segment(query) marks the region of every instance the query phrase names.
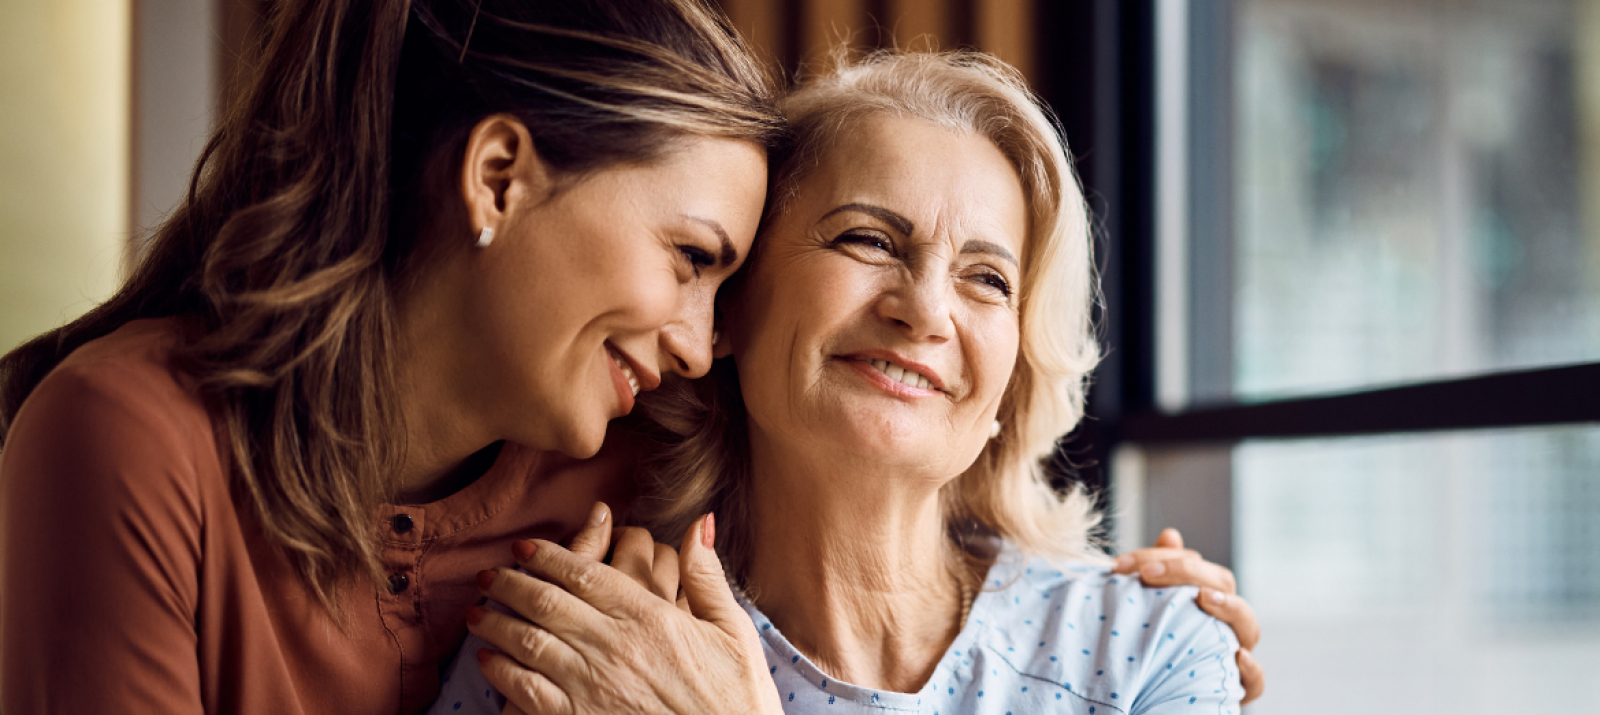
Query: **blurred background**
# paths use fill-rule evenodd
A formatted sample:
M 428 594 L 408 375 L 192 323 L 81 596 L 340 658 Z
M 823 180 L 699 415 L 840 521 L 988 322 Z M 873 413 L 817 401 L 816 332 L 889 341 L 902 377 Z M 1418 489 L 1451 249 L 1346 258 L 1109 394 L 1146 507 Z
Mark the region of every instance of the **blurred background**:
M 1178 526 L 1206 556 L 1234 567 L 1266 630 L 1257 655 L 1269 670 L 1269 692 L 1248 713 L 1600 713 L 1600 694 L 1585 685 L 1600 667 L 1600 0 L 723 0 L 723 6 L 761 53 L 793 75 L 831 46 L 977 47 L 1018 65 L 1061 118 L 1098 222 L 1107 359 L 1096 375 L 1091 418 L 1061 446 L 1062 475 L 1101 489 L 1114 516 L 1110 538 L 1120 549 L 1149 543 L 1162 526 Z M 218 106 L 274 0 L 0 0 L 0 265 L 0 350 L 74 317 L 114 291 L 142 239 L 181 198 Z

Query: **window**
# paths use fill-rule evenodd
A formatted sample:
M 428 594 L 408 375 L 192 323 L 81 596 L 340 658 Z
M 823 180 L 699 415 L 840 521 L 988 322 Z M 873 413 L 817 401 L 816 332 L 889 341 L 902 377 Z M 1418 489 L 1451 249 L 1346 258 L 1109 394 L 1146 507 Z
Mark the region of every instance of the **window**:
M 1365 0 L 1095 1 L 1048 10 L 1042 24 L 1058 41 L 1041 43 L 1041 91 L 1061 114 L 1103 231 L 1107 361 L 1097 374 L 1089 421 L 1064 450 L 1090 483 L 1108 484 L 1117 542 L 1126 547 L 1148 544 L 1160 526 L 1178 526 L 1201 552 L 1233 566 L 1266 627 L 1257 655 L 1270 670 L 1270 693 L 1250 710 L 1265 713 L 1585 711 L 1593 697 L 1580 689 L 1600 655 L 1600 4 L 1588 0 L 1398 0 L 1382 3 Z

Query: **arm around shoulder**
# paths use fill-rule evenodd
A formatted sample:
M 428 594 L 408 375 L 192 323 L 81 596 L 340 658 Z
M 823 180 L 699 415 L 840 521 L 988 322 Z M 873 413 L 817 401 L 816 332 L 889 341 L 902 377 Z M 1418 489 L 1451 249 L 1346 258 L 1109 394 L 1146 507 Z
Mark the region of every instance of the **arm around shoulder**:
M 1168 588 L 1160 612 L 1152 626 L 1160 626 L 1147 678 L 1129 712 L 1141 715 L 1166 715 L 1170 713 L 1236 715 L 1240 712 L 1240 701 L 1244 693 L 1234 655 L 1240 646 L 1230 626 L 1204 613 L 1195 604 L 1195 588 Z
M 202 711 L 195 622 L 203 517 L 197 490 L 197 443 L 209 447 L 210 429 L 193 435 L 195 405 L 177 404 L 145 374 L 125 374 L 115 370 L 58 370 L 41 383 L 16 417 L 0 457 L 0 527 L 3 531 L 5 595 L 0 601 L 0 623 L 3 627 L 4 712 L 70 712 L 181 713 Z

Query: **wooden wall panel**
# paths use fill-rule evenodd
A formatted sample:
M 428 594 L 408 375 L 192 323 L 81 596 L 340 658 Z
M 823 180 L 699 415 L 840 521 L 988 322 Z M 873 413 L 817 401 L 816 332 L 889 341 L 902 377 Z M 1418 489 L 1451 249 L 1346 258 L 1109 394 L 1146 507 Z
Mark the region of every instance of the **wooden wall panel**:
M 846 42 L 854 49 L 870 48 L 876 44 L 877 32 L 867 11 L 867 3 L 863 0 L 804 0 L 798 60 L 803 64 L 821 63 L 827 59 L 826 54 Z
M 951 49 L 957 44 L 956 26 L 958 22 L 954 0 L 889 0 L 885 3 L 887 16 L 878 19 L 885 29 L 885 34 L 892 37 L 894 45 L 904 49 L 920 50 L 932 48 Z
M 790 28 L 786 27 L 792 20 L 792 2 L 779 2 L 772 0 L 722 0 L 722 5 L 735 26 L 763 61 L 771 62 L 786 66 L 792 64 L 789 47 L 792 43 Z
M 1035 69 L 1034 24 L 1038 16 L 1035 4 L 1038 0 L 719 0 L 734 22 L 763 56 L 777 61 L 790 73 L 803 62 L 823 60 L 822 53 L 845 40 L 856 50 L 893 46 L 911 50 L 973 48 L 993 53 L 1032 78 Z
M 975 36 L 979 48 L 994 55 L 1016 67 L 1026 76 L 1033 78 L 1035 57 L 1034 47 L 1035 15 L 1032 0 L 977 0 L 974 14 Z

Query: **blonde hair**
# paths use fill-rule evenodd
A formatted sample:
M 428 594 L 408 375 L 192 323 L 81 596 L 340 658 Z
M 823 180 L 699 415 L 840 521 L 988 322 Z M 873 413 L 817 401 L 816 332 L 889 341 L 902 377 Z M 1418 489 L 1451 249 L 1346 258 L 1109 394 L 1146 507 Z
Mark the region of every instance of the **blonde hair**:
M 865 118 L 884 115 L 918 119 L 958 132 L 979 134 L 991 140 L 1018 171 L 1031 215 L 1020 292 L 1021 343 L 1016 365 L 998 414 L 1001 430 L 965 472 L 943 488 L 947 528 L 954 542 L 970 551 L 976 537 L 998 536 L 1016 545 L 1021 552 L 1056 560 L 1101 558 L 1101 553 L 1090 534 L 1100 518 L 1081 486 L 1058 493 L 1042 466 L 1082 416 L 1087 376 L 1100 357 L 1090 318 L 1097 295 L 1086 206 L 1058 127 L 1013 68 L 989 55 L 974 52 L 914 53 L 883 51 L 857 61 L 839 57 L 834 68 L 803 83 L 782 102 L 795 140 L 790 153 L 775 171 L 768 218 L 787 209 L 799 183 L 813 170 L 836 137 Z M 646 465 L 636 516 L 662 540 L 672 543 L 698 515 L 713 511 L 719 514 L 718 547 L 736 581 L 746 572 L 749 550 L 748 466 L 745 415 L 732 360 L 720 360 L 706 379 L 667 385 L 640 403 L 658 430 L 646 430 L 662 447 Z

